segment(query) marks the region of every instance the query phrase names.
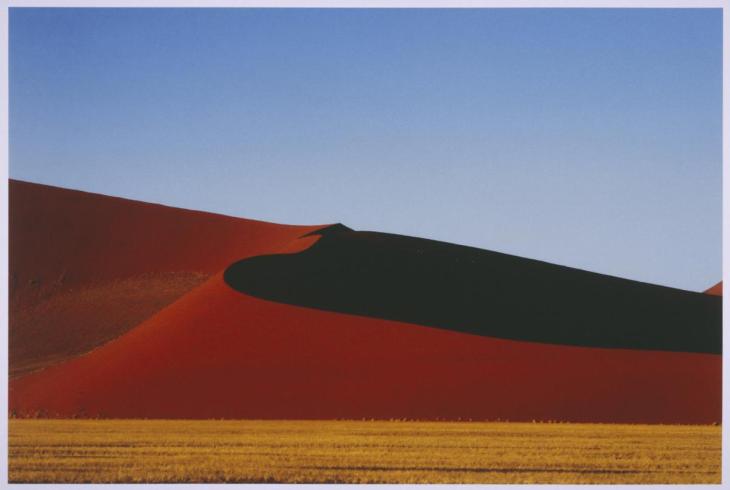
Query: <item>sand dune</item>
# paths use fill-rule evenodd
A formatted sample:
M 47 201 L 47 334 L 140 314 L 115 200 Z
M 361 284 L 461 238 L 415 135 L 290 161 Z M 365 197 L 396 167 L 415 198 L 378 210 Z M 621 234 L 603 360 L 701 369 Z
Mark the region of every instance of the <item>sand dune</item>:
M 84 355 L 10 380 L 10 411 L 17 416 L 84 417 L 323 419 L 334 418 L 379 418 L 545 420 L 594 422 L 715 423 L 721 418 L 721 356 L 705 353 L 561 345 L 500 338 L 386 319 L 270 301 L 233 289 L 224 279 L 224 271 L 247 256 L 308 253 L 325 238 L 310 233 L 322 227 L 287 227 L 122 201 L 95 197 L 118 211 L 118 226 L 95 229 L 98 236 L 88 240 L 107 252 L 85 247 L 86 254 L 65 244 L 68 257 L 42 258 L 39 265 L 56 270 L 77 270 L 74 284 L 175 271 L 197 271 L 208 278 L 122 335 Z M 16 251 L 15 274 L 27 281 L 34 262 Z M 133 229 L 138 240 L 121 246 L 119 240 L 103 238 L 121 228 Z M 108 265 L 101 259 L 116 254 L 128 255 Z M 18 250 L 29 233 L 12 237 Z M 74 241 L 84 237 L 83 227 L 73 227 Z M 33 295 L 21 289 L 14 292 L 30 303 Z M 81 196 L 74 210 L 84 216 Z M 40 195 L 46 188 L 23 185 Z M 173 234 L 175 239 L 159 243 L 163 236 Z M 74 192 L 49 189 L 54 194 Z

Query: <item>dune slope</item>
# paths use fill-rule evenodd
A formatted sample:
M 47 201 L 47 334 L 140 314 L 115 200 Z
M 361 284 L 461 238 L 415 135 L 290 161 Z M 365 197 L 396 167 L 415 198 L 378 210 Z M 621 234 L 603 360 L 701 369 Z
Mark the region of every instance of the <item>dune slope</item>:
M 717 296 L 722 296 L 723 294 L 723 288 L 722 281 L 721 281 L 716 284 L 710 288 L 705 291 L 705 295 L 706 294 Z
M 17 375 L 78 355 L 122 334 L 192 289 L 233 261 L 246 256 L 274 252 L 298 236 L 318 228 L 274 224 L 175 208 L 25 182 L 11 180 L 9 190 L 9 291 L 10 301 L 9 330 L 10 374 Z

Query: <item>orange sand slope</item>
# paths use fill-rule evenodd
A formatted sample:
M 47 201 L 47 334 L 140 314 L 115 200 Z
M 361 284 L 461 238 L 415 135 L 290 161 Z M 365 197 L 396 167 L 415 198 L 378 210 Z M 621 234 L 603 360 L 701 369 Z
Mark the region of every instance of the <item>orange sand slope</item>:
M 180 209 L 53 187 L 10 180 L 9 292 L 10 296 L 10 375 L 43 367 L 82 353 L 122 334 L 178 298 L 233 261 L 243 257 L 276 251 L 298 236 L 318 228 L 275 224 Z
M 705 291 L 706 295 L 707 294 L 718 296 L 722 296 L 723 292 L 722 281 L 721 281 L 710 288 Z

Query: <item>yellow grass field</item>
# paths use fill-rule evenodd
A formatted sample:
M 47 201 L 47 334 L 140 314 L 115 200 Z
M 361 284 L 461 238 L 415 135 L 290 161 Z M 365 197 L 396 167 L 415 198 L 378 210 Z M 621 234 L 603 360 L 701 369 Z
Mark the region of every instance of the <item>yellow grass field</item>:
M 721 483 L 721 428 L 716 426 L 692 426 L 455 422 L 319 421 L 26 420 L 9 420 L 9 478 L 11 482 L 238 482 L 425 483 Z

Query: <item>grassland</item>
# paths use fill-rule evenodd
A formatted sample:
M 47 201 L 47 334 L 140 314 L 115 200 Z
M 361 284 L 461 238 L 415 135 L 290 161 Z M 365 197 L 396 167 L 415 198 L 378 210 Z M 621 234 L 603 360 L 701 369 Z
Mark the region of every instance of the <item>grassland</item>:
M 11 482 L 256 482 L 411 483 L 720 483 L 721 457 L 721 427 L 691 426 L 452 422 L 324 421 L 163 421 L 141 420 L 15 420 L 9 420 L 9 478 Z

